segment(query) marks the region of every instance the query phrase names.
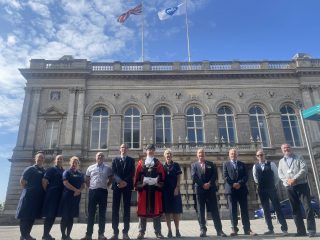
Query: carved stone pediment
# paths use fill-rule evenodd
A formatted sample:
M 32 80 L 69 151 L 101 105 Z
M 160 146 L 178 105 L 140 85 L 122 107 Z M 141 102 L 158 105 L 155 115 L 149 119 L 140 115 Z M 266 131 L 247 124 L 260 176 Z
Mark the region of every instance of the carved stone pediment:
M 56 107 L 54 106 L 50 106 L 52 107 L 47 108 L 44 112 L 40 113 L 41 116 L 48 117 L 60 116 L 61 117 L 65 115 L 66 113 L 60 110 Z

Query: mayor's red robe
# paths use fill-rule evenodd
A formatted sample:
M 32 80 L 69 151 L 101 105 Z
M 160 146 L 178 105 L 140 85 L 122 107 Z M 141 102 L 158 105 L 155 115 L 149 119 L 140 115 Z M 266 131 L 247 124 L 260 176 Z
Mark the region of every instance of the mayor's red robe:
M 154 158 L 154 162 L 155 162 L 154 166 L 149 168 L 145 165 L 143 160 L 139 160 L 136 170 L 134 183 L 135 187 L 138 192 L 138 204 L 137 213 L 139 217 L 143 217 L 152 218 L 156 217 L 161 216 L 163 211 L 162 206 L 162 187 L 164 182 L 165 174 L 163 166 L 158 159 Z M 148 185 L 142 186 L 144 177 L 150 177 L 154 178 L 158 177 L 158 184 L 161 186 L 153 186 Z

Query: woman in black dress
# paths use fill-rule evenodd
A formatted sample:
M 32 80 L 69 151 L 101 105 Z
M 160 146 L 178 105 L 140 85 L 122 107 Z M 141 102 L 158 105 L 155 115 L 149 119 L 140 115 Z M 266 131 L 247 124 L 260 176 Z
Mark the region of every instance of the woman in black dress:
M 22 176 L 20 180 L 20 183 L 23 188 L 17 208 L 16 217 L 18 219 L 20 219 L 20 229 L 21 235 L 20 240 L 32 240 L 36 239 L 30 236 L 30 235 L 35 219 L 41 218 L 42 206 L 44 195 L 44 191 L 42 187 L 42 179 L 46 170 L 43 167 L 44 157 L 43 153 L 40 152 L 35 155 L 35 165 L 27 167 L 24 171 Z
M 79 216 L 79 205 L 81 197 L 81 192 L 84 187 L 84 174 L 79 171 L 79 166 L 80 162 L 78 157 L 74 156 L 70 158 L 70 169 L 63 171 L 63 179 L 64 189 L 62 195 L 59 212 L 59 216 L 62 217 L 60 225 L 62 236 L 62 240 L 71 240 L 70 235 L 73 225 L 73 218 Z
M 63 166 L 63 155 L 57 155 L 55 159 L 55 166 L 51 167 L 47 169 L 42 180 L 42 185 L 45 191 L 45 196 L 43 206 L 43 217 L 45 217 L 44 224 L 44 230 L 42 240 L 53 240 L 52 236 L 50 235 L 50 231 L 57 216 L 58 211 L 61 197 L 62 193 L 63 187 L 62 175 L 64 170 L 62 166 Z
M 163 188 L 163 204 L 164 208 L 163 208 L 165 215 L 168 229 L 168 233 L 167 237 L 170 238 L 172 237 L 171 222 L 171 216 L 172 216 L 176 229 L 176 237 L 181 237 L 179 230 L 179 225 L 180 215 L 182 212 L 182 201 L 180 191 L 180 180 L 182 171 L 178 163 L 172 161 L 172 150 L 168 149 L 164 151 L 164 156 L 166 161 L 164 164 L 165 176 L 165 180 Z

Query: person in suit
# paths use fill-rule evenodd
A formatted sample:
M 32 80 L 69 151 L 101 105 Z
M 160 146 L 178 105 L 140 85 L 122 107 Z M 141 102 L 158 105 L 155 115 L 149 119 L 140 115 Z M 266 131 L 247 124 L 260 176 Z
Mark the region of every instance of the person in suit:
M 138 163 L 135 174 L 135 178 L 134 183 L 135 188 L 138 192 L 138 203 L 137 212 L 139 219 L 139 233 L 136 239 L 143 239 L 146 231 L 147 218 L 152 218 L 155 234 L 157 239 L 163 239 L 164 237 L 161 232 L 161 216 L 163 212 L 162 203 L 162 190 L 164 183 L 165 178 L 165 174 L 163 166 L 159 160 L 155 156 L 155 144 L 148 144 L 146 147 L 146 156 L 145 160 L 141 159 Z
M 195 191 L 196 194 L 197 210 L 198 219 L 200 227 L 200 237 L 206 237 L 207 227 L 206 229 L 205 210 L 205 205 L 211 214 L 216 231 L 218 236 L 226 237 L 226 235 L 223 231 L 220 217 L 219 213 L 217 200 L 216 196 L 217 186 L 216 188 L 217 173 L 216 166 L 212 162 L 205 160 L 205 149 L 201 148 L 197 150 L 197 156 L 198 160 L 192 164 L 191 169 L 191 173 Z
M 16 218 L 20 220 L 20 231 L 21 235 L 20 240 L 34 240 L 35 238 L 31 237 L 30 234 L 34 223 L 36 218 L 41 218 L 42 212 L 42 207 L 44 195 L 44 191 L 42 185 L 42 179 L 46 170 L 43 168 L 44 156 L 42 152 L 38 152 L 35 156 L 35 164 L 26 168 L 23 172 L 20 182 L 23 189 L 21 193 L 20 199 L 17 207 Z
M 44 224 L 44 230 L 42 240 L 53 240 L 54 238 L 50 235 L 50 231 L 52 227 L 57 216 L 61 197 L 64 185 L 63 184 L 62 175 L 64 171 L 63 166 L 62 168 L 63 162 L 63 156 L 58 154 L 55 158 L 55 166 L 51 167 L 47 169 L 42 180 L 42 185 L 45 192 L 45 196 L 43 206 L 43 217 L 45 217 Z
M 310 188 L 307 180 L 308 168 L 306 163 L 302 156 L 295 155 L 292 150 L 290 145 L 285 143 L 281 147 L 284 156 L 280 159 L 278 169 L 279 178 L 283 181 L 282 182 L 286 189 L 291 207 L 293 212 L 293 217 L 297 230 L 296 236 L 305 236 L 307 235 L 302 213 L 300 205 L 300 200 L 305 210 L 307 221 L 307 228 L 309 233 L 309 237 L 316 237 L 316 227 L 313 209 L 311 205 Z
M 244 234 L 254 236 L 258 235 L 251 230 L 250 225 L 248 210 L 248 203 L 247 199 L 248 191 L 246 184 L 248 180 L 248 175 L 245 164 L 237 159 L 238 155 L 237 151 L 234 147 L 229 150 L 229 160 L 223 163 L 223 171 L 225 183 L 225 192 L 227 199 L 231 221 L 232 231 L 230 236 L 236 236 L 239 230 L 237 226 L 238 224 L 238 220 L 237 203 L 239 203 L 241 212 L 241 218 L 244 230 Z
M 128 235 L 130 224 L 130 211 L 131 195 L 133 187 L 133 180 L 135 172 L 135 160 L 127 155 L 128 151 L 128 147 L 127 144 L 122 144 L 120 147 L 120 156 L 115 157 L 112 161 L 112 169 L 114 176 L 112 187 L 113 192 L 112 211 L 112 226 L 114 233 L 111 239 L 116 240 L 118 239 L 119 231 L 119 212 L 120 208 L 121 196 L 123 201 L 123 219 L 124 227 L 122 232 L 124 240 L 130 239 Z
M 266 223 L 268 227 L 268 231 L 263 234 L 266 235 L 274 235 L 274 229 L 271 216 L 270 210 L 270 206 L 269 201 L 271 201 L 277 216 L 278 220 L 281 225 L 281 229 L 283 233 L 282 236 L 288 235 L 288 227 L 286 221 L 282 212 L 280 202 L 278 198 L 277 191 L 277 187 L 279 180 L 278 174 L 278 170 L 274 162 L 270 161 L 265 158 L 265 154 L 262 149 L 256 150 L 256 157 L 258 161 L 253 167 L 252 171 L 254 180 L 258 187 L 258 193 L 262 206 L 264 213 Z

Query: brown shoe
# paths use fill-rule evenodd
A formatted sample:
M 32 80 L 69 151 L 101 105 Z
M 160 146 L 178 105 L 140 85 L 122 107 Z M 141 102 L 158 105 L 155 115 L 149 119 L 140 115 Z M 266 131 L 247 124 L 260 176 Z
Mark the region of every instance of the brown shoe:
M 137 239 L 143 239 L 144 237 L 144 233 L 140 232 L 139 233 L 137 237 Z

